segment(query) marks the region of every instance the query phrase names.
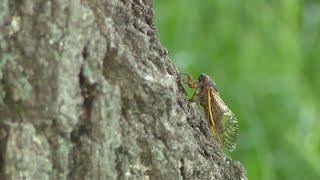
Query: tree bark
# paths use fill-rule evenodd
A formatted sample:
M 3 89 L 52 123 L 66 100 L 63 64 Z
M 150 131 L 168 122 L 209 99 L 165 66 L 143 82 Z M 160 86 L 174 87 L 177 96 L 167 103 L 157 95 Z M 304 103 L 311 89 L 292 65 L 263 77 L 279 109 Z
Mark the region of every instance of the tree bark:
M 246 179 L 244 169 L 241 164 L 230 159 L 218 148 L 214 139 L 210 133 L 207 122 L 198 111 L 196 105 L 186 100 L 176 67 L 168 59 L 168 53 L 160 44 L 153 22 L 152 0 L 40 0 L 2 0 L 0 4 L 0 126 L 0 179 Z

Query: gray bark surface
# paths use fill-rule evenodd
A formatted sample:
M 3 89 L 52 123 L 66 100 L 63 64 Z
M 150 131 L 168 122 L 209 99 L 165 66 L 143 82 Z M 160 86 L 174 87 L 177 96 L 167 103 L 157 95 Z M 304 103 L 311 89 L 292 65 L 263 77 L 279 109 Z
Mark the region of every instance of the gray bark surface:
M 168 59 L 168 53 L 160 44 L 153 22 L 152 0 L 40 0 L 1 0 L 0 5 L 0 161 L 0 179 L 153 179 L 246 179 L 244 169 L 241 164 L 228 158 L 217 145 L 208 128 L 208 123 L 202 117 L 195 104 L 187 101 L 176 68 Z

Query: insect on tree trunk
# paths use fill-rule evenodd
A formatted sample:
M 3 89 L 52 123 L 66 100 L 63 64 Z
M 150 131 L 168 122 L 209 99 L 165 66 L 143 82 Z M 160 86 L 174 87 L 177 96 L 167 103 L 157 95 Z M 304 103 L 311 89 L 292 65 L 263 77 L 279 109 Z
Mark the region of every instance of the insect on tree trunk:
M 176 68 L 168 59 L 168 53 L 160 44 L 153 22 L 152 0 L 70 0 L 61 0 L 57 1 L 41 0 L 18 1 L 2 0 L 0 4 L 0 159 L 0 179 L 246 179 L 244 168 L 239 163 L 227 158 L 217 146 L 205 120 L 201 118 L 195 104 L 189 103 L 185 98 Z

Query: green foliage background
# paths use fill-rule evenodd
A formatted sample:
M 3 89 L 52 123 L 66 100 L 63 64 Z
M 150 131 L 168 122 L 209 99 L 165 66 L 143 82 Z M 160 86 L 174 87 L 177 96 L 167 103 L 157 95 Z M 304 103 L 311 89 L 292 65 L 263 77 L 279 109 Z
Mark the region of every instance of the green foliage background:
M 202 72 L 206 73 L 213 77 L 220 89 L 220 94 L 237 117 L 240 123 L 240 132 L 237 150 L 229 154 L 235 159 L 243 163 L 246 168 L 249 179 L 260 179 L 264 180 L 277 179 L 320 179 L 320 26 L 320 1 L 284 0 L 154 0 L 156 25 L 158 29 L 162 43 L 169 51 L 171 60 L 175 62 L 181 72 L 190 72 L 195 78 Z

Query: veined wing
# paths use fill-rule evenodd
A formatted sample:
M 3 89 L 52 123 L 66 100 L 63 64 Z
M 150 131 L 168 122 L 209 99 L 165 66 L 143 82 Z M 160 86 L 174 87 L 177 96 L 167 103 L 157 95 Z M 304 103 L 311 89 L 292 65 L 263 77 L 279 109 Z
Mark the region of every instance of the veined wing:
M 212 89 L 208 89 L 208 96 L 211 101 L 210 103 L 208 102 L 209 106 L 207 106 L 211 108 L 211 116 L 210 114 L 209 118 L 214 121 L 215 130 L 215 134 L 222 145 L 229 150 L 231 151 L 235 150 L 238 133 L 238 122 L 235 116 L 232 112 L 226 105 L 216 92 L 215 93 Z

